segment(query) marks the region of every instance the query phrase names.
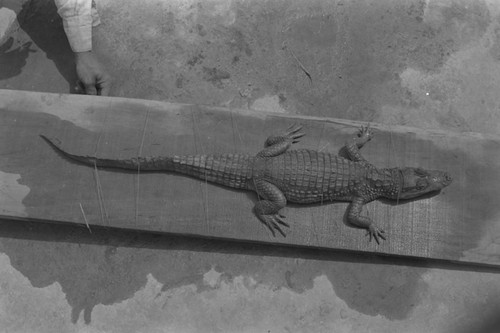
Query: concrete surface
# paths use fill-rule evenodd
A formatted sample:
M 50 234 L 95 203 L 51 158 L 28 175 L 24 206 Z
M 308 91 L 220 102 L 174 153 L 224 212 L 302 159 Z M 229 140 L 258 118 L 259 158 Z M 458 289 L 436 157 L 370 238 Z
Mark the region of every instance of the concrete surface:
M 491 0 L 368 1 L 292 0 L 187 0 L 111 1 L 97 1 L 103 24 L 94 30 L 94 48 L 115 79 L 113 95 L 259 109 L 460 131 L 498 133 L 500 128 L 500 2 Z M 101 230 L 90 234 L 84 229 L 4 221 L 0 222 L 0 331 L 7 332 L 465 332 L 500 332 L 500 274 L 499 270 L 418 261 L 218 242 Z M 51 0 L 25 2 L 18 16 L 19 26 L 0 48 L 0 88 L 61 92 L 74 92 L 76 78 L 71 54 Z

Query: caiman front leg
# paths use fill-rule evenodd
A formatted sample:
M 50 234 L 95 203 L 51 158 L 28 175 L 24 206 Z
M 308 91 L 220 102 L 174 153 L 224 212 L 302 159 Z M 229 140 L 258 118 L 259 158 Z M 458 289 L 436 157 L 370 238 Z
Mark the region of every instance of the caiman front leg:
M 360 197 L 355 197 L 349 207 L 348 210 L 347 218 L 349 222 L 359 227 L 367 229 L 367 233 L 370 238 L 370 242 L 374 238 L 378 245 L 380 242 L 379 238 L 385 240 L 384 231 L 378 228 L 375 224 L 369 217 L 365 216 L 361 216 L 362 207 L 366 203 L 364 199 Z
M 285 217 L 278 212 L 285 207 L 287 201 L 285 196 L 277 186 L 267 181 L 260 177 L 258 170 L 262 169 L 258 167 L 254 170 L 253 188 L 257 193 L 259 199 L 254 208 L 255 213 L 260 220 L 268 227 L 275 237 L 275 231 L 281 233 L 285 238 L 286 236 L 281 227 L 282 226 L 290 227 L 283 219 Z M 297 143 L 301 137 L 306 134 L 301 132 L 302 126 L 293 124 L 283 133 L 279 135 L 275 135 L 268 137 L 265 143 L 265 148 L 256 155 L 256 165 L 260 164 L 265 165 L 266 160 L 282 154 L 290 148 L 292 144 Z
M 285 237 L 287 237 L 279 225 L 290 227 L 283 219 L 285 217 L 278 212 L 286 206 L 286 198 L 279 188 L 272 184 L 262 179 L 258 179 L 254 181 L 254 188 L 258 195 L 259 200 L 254 207 L 254 211 L 258 218 L 270 229 L 271 233 L 275 236 L 275 231 L 280 232 Z
M 347 155 L 348 159 L 353 160 L 351 161 L 362 163 L 366 165 L 372 165 L 361 155 L 360 150 L 367 142 L 371 140 L 373 136 L 373 132 L 370 130 L 369 126 L 364 127 L 362 126 L 359 130 L 358 135 L 349 143 L 348 143 L 343 147 Z
M 257 154 L 257 157 L 263 157 L 261 158 L 272 157 L 277 156 L 282 154 L 290 148 L 292 144 L 299 142 L 299 138 L 300 138 L 306 134 L 301 132 L 302 126 L 293 124 L 282 134 L 268 137 L 265 143 L 265 148 Z

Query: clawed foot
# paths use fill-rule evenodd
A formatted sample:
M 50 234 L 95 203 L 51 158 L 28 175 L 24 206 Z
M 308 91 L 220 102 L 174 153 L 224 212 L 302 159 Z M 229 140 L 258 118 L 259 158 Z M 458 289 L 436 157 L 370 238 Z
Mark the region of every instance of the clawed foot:
M 302 132 L 299 131 L 302 129 L 302 126 L 295 123 L 290 126 L 283 135 L 283 136 L 289 140 L 293 143 L 298 143 L 300 138 L 304 136 L 306 134 Z
M 280 225 L 284 226 L 289 227 L 289 224 L 284 221 L 285 216 L 284 216 L 280 214 L 273 214 L 271 215 L 260 215 L 259 217 L 262 222 L 268 227 L 274 237 L 276 237 L 275 231 L 277 231 L 284 237 L 286 237 L 286 235 L 282 229 Z
M 285 150 L 289 148 L 289 145 L 299 142 L 299 139 L 305 135 L 305 133 L 301 132 L 302 126 L 296 124 L 292 124 L 283 134 L 275 135 L 268 137 L 265 143 L 265 147 L 268 147 L 276 145 L 285 143 Z M 278 153 L 282 153 L 281 149 Z
M 374 134 L 372 130 L 369 127 L 369 125 L 365 126 L 367 127 L 361 126 L 361 127 L 358 132 L 359 144 L 363 145 L 364 144 L 372 139 Z
M 380 229 L 376 226 L 372 224 L 368 227 L 367 236 L 368 234 L 370 243 L 373 237 L 377 243 L 378 244 L 380 244 L 380 242 L 379 238 L 386 240 L 385 236 L 384 235 L 385 231 Z

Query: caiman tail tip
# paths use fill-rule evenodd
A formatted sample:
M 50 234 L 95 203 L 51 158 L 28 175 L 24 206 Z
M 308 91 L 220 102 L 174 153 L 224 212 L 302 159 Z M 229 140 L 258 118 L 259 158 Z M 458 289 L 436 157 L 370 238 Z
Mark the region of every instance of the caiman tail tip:
M 49 141 L 47 142 L 53 143 L 54 140 L 43 134 L 40 134 L 39 136 L 46 141 Z
M 61 143 L 59 139 L 55 138 L 51 138 L 43 134 L 40 134 L 40 137 L 44 140 L 52 147 L 57 149 L 58 150 L 62 150 L 61 147 Z

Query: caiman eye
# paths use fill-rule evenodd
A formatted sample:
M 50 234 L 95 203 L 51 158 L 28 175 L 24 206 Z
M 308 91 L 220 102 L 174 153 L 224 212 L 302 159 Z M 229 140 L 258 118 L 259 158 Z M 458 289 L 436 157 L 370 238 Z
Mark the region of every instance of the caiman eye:
M 426 180 L 422 179 L 420 179 L 419 181 L 418 179 L 416 186 L 416 190 L 420 191 L 421 190 L 425 189 L 427 186 L 428 185 Z

